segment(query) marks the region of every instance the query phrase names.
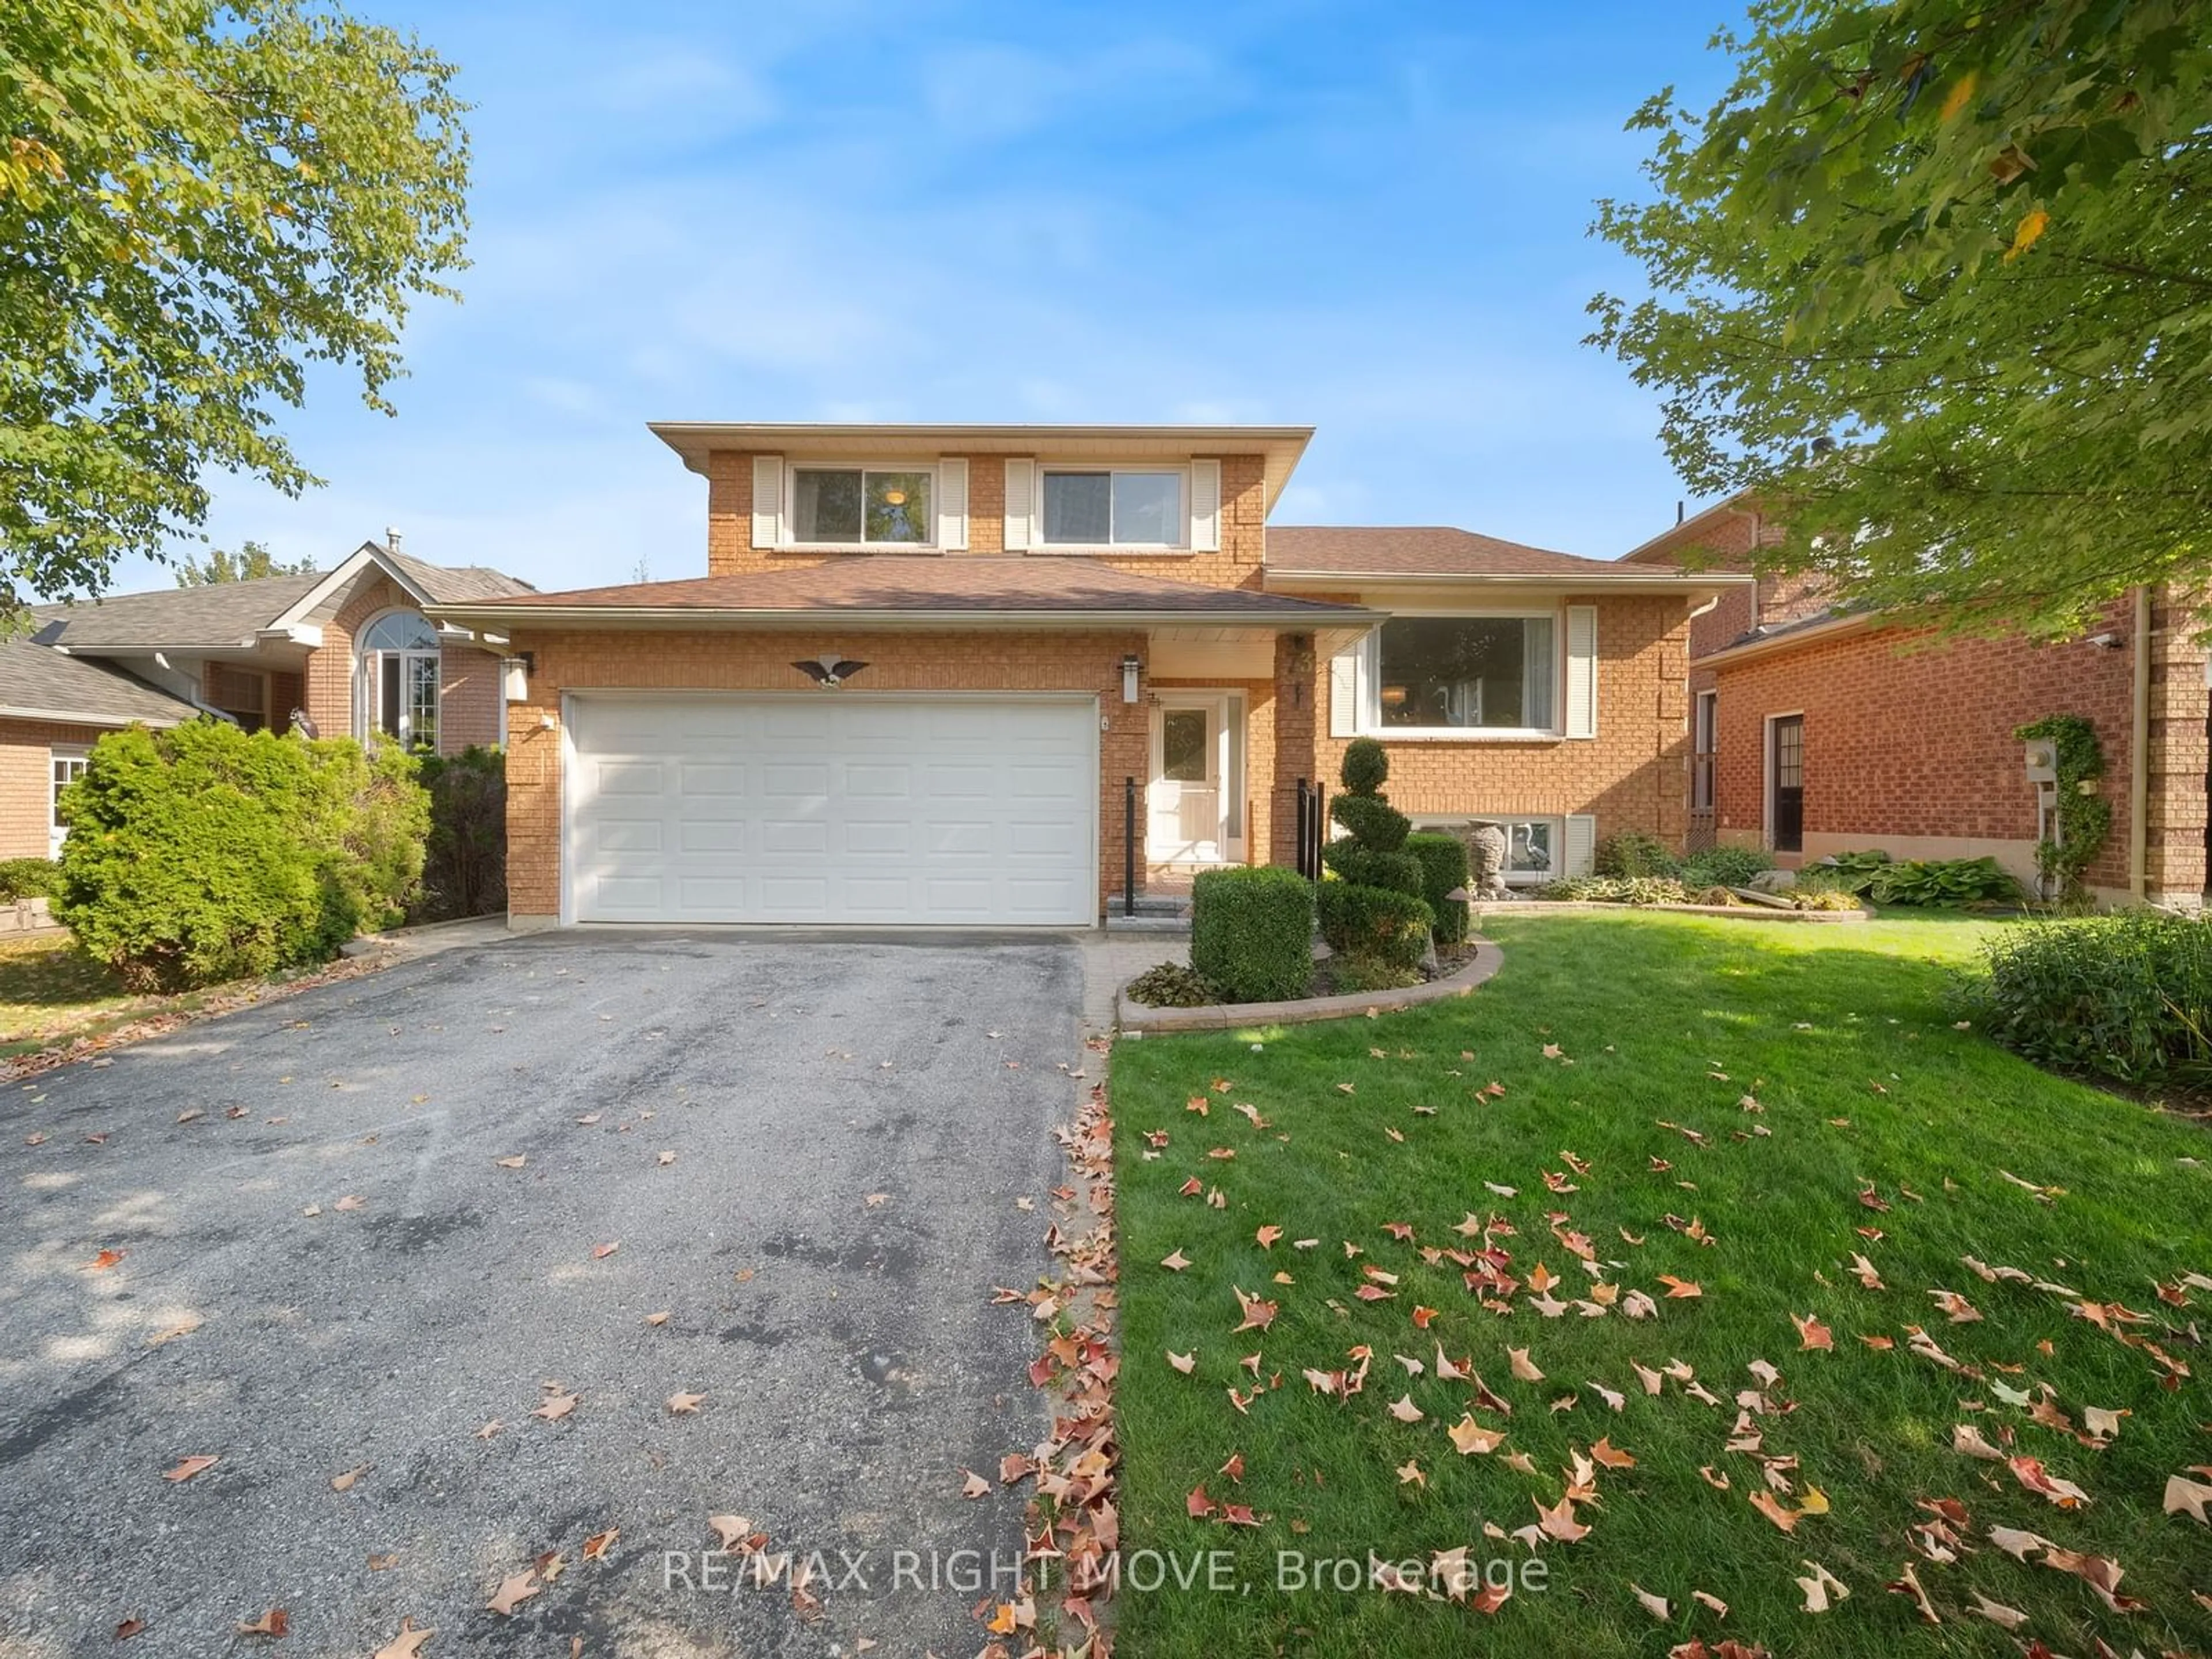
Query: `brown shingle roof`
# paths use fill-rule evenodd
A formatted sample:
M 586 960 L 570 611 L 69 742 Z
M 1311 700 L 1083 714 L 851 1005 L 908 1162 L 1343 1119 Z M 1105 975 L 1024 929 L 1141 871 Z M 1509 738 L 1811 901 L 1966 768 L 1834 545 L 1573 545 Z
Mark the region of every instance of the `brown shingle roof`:
M 1224 589 L 1135 572 L 1078 557 L 843 556 L 814 566 L 775 571 L 520 595 L 458 609 L 512 611 L 519 619 L 535 610 L 702 611 L 755 613 L 965 612 L 1127 615 L 1204 613 L 1232 623 L 1242 618 L 1310 616 L 1317 622 L 1362 615 L 1357 609 L 1243 589 Z
M 1668 574 L 1647 565 L 1636 573 L 1623 571 L 1614 562 L 1585 558 L 1522 544 L 1449 526 L 1365 527 L 1271 526 L 1267 532 L 1267 562 L 1270 570 L 1284 574 L 1338 573 L 1390 576 L 1526 576 L 1535 580 L 1587 576 Z
M 125 673 L 75 658 L 25 640 L 0 641 L 0 713 L 118 726 L 135 721 L 166 726 L 194 718 L 199 711 L 192 705 Z
M 264 578 L 129 594 L 33 608 L 40 642 L 85 649 L 136 647 L 237 647 L 306 596 L 323 578 L 308 574 Z

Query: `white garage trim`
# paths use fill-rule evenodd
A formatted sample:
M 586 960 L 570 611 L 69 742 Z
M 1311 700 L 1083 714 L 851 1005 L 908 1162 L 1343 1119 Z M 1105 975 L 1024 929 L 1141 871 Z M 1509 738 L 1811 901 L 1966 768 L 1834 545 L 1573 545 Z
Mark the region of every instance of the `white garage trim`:
M 560 921 L 675 926 L 780 924 L 804 926 L 1088 927 L 1097 922 L 1101 821 L 1098 697 L 1091 693 L 650 690 L 581 688 L 562 694 Z M 839 723 L 866 710 L 1007 710 L 1029 714 L 1056 708 L 1069 716 L 1063 721 L 1013 720 L 1073 769 L 1042 768 L 1056 817 L 1078 832 L 1077 842 L 1042 851 L 1027 894 L 1008 881 L 1006 835 L 1023 827 L 1014 819 L 991 819 L 990 886 L 979 915 L 947 886 L 982 872 L 928 872 L 935 852 L 920 837 L 901 840 L 899 826 L 927 824 L 930 785 L 905 780 L 896 797 L 908 803 L 904 816 L 848 821 L 848 781 Z M 687 816 L 686 769 L 666 770 L 688 730 L 711 746 L 726 735 L 738 766 L 765 765 L 775 743 L 822 739 L 822 809 L 777 820 L 765 805 L 758 772 L 708 786 L 708 811 Z M 893 751 L 927 759 L 933 741 L 945 764 L 1004 766 L 1011 753 L 987 720 L 964 723 L 957 717 L 915 733 L 919 747 Z M 584 779 L 603 757 L 635 761 L 641 796 L 655 803 L 629 822 L 599 815 Z M 838 829 L 881 831 L 887 850 L 873 893 L 854 891 L 851 872 L 866 866 Z M 779 884 L 760 865 L 776 829 L 790 834 L 811 824 L 826 828 L 817 858 L 801 835 L 790 839 Z M 726 838 L 733 862 L 730 875 L 702 872 L 690 831 Z M 625 706 L 634 730 L 593 732 L 593 712 Z M 620 873 L 624 833 L 638 837 L 635 880 Z M 665 738 L 637 714 L 656 703 L 669 709 Z M 789 717 L 804 713 L 813 732 L 791 730 Z M 1024 898 L 1048 914 L 1022 914 Z M 891 878 L 901 872 L 908 884 L 902 894 Z M 957 827 L 971 834 L 985 819 Z

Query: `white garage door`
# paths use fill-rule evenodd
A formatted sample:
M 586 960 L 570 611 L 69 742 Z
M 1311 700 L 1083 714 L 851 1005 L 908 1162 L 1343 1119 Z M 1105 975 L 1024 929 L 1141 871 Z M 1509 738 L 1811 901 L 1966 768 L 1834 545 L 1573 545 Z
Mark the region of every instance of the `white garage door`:
M 581 695 L 570 700 L 567 854 L 571 916 L 578 921 L 1088 925 L 1096 919 L 1097 712 L 1093 702 L 890 698 L 830 690 L 796 697 Z

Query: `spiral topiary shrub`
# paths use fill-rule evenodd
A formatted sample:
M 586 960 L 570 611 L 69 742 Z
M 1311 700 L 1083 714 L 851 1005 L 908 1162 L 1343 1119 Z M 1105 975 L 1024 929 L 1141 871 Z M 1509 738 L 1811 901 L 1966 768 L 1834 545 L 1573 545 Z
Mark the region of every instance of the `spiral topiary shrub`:
M 1428 953 L 1434 914 L 1424 900 L 1405 893 L 1340 881 L 1322 883 L 1317 894 L 1322 935 L 1335 953 L 1357 962 L 1373 961 L 1400 969 L 1418 968 Z

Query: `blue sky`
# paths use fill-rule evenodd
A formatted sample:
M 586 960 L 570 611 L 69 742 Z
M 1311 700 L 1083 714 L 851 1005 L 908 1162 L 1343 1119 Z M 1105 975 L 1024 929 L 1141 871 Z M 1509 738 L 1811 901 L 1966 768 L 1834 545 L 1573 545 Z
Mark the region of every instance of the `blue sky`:
M 328 486 L 295 503 L 248 482 L 218 479 L 210 535 L 328 562 L 390 524 L 425 558 L 495 565 L 548 587 L 703 572 L 703 484 L 643 428 L 648 419 L 1285 422 L 1319 428 L 1278 522 L 1447 523 L 1595 556 L 1613 556 L 1669 523 L 1680 489 L 1656 440 L 1656 402 L 1581 339 L 1592 293 L 1635 287 L 1634 268 L 1585 234 L 1597 197 L 1638 193 L 1643 143 L 1621 127 L 1640 100 L 1669 82 L 1705 97 L 1726 70 L 1705 46 L 1731 0 L 1389 6 L 1311 3 L 568 5 L 349 0 L 354 9 L 416 30 L 461 67 L 476 151 L 471 254 L 462 305 L 425 304 L 410 323 L 397 419 L 368 412 L 343 377 L 325 376 L 289 429 Z M 168 581 L 143 562 L 118 573 L 123 588 Z

